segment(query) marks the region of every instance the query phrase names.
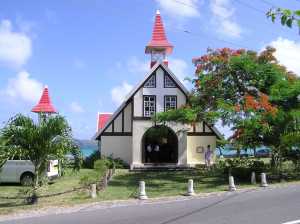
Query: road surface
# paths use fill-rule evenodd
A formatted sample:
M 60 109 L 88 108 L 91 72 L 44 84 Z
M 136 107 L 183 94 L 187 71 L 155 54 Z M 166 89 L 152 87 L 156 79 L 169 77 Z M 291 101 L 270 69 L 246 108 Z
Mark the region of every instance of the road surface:
M 144 203 L 124 206 L 118 206 L 107 208 L 95 208 L 91 207 L 74 213 L 53 215 L 2 222 L 9 224 L 15 223 L 18 224 L 197 224 L 201 223 L 206 224 L 253 224 L 257 223 L 270 224 L 283 224 L 281 223 L 293 224 L 300 223 L 300 185 L 291 185 L 286 187 L 269 188 L 257 190 L 249 190 L 245 192 L 235 192 L 201 198 L 197 197 L 186 200 L 168 201 L 164 201 L 149 203 Z

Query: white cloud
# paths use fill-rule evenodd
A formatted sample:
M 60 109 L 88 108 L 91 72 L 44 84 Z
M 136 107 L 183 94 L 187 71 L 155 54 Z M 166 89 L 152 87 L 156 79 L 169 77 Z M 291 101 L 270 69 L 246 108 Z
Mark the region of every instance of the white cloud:
M 77 113 L 83 113 L 84 111 L 84 110 L 79 103 L 74 101 L 74 102 L 71 103 L 70 106 L 71 111 Z
M 148 70 L 149 72 L 150 66 L 150 62 L 148 61 L 143 60 L 139 60 L 138 58 L 134 56 L 135 57 L 131 57 L 127 62 L 128 71 L 132 73 L 136 74 L 136 73 L 140 75 L 141 74 L 145 74 Z
M 186 84 L 187 83 L 184 79 L 188 76 L 188 65 L 185 60 L 174 58 L 169 58 L 169 67 L 176 76 L 180 81 Z
M 171 16 L 176 17 L 186 18 L 197 17 L 200 15 L 199 11 L 197 6 L 198 0 L 156 0 L 156 1 L 161 9 Z
M 43 84 L 36 80 L 32 78 L 31 78 L 29 73 L 25 71 L 22 71 L 18 73 L 16 77 L 9 79 L 8 82 L 7 86 L 2 92 L 1 90 L 1 94 L 9 98 L 7 99 L 16 100 L 21 100 L 30 102 L 34 102 L 36 103 L 39 99 L 41 95 L 43 88 Z
M 300 41 L 298 42 L 287 39 L 278 36 L 277 40 L 270 42 L 268 45 L 273 47 L 276 48 L 275 56 L 281 64 L 287 67 L 287 69 L 292 71 L 299 75 L 300 75 Z
M 113 102 L 117 105 L 120 105 L 124 100 L 128 93 L 132 90 L 133 86 L 129 84 L 125 81 L 126 82 L 123 82 L 121 86 L 117 86 L 115 87 L 111 90 L 111 94 Z
M 3 65 L 8 66 L 19 67 L 25 64 L 31 55 L 31 40 L 28 35 L 22 32 L 14 32 L 12 29 L 12 25 L 10 21 L 8 20 L 2 20 L 0 23 L 0 64 Z
M 230 4 L 230 0 L 210 0 L 210 8 L 213 15 L 212 21 L 216 28 L 217 32 L 225 36 L 233 38 L 237 38 L 241 36 L 242 30 L 242 29 L 239 24 L 235 21 L 234 16 L 235 12 L 235 8 Z

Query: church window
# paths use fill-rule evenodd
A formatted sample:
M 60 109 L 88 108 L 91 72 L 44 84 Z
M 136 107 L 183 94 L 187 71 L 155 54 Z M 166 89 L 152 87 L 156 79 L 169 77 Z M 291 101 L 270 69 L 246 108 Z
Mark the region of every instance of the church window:
M 154 115 L 156 110 L 156 96 L 154 95 L 145 95 L 143 98 L 144 113 L 144 117 L 150 117 Z
M 164 97 L 164 103 L 165 111 L 171 110 L 173 109 L 177 109 L 177 96 L 174 96 L 168 95 Z
M 165 74 L 164 77 L 164 87 L 167 88 L 172 88 L 176 87 L 176 85 L 172 79 L 171 79 L 169 75 Z
M 156 84 L 156 76 L 154 75 L 152 75 L 146 82 L 144 85 L 145 88 L 155 88 Z

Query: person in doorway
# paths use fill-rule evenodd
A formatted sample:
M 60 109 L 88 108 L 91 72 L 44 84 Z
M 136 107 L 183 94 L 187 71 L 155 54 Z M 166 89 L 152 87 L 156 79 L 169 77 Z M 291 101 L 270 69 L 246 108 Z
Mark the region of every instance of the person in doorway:
M 210 169 L 211 165 L 211 161 L 212 153 L 211 147 L 212 146 L 208 145 L 206 150 L 205 153 L 205 164 L 208 169 Z

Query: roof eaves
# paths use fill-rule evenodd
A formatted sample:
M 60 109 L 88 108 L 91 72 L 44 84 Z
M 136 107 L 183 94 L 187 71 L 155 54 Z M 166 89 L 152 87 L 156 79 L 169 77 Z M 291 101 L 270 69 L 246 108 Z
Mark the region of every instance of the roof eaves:
M 93 136 L 93 140 L 97 140 L 97 139 L 107 128 L 116 117 L 121 110 L 126 106 L 128 101 L 136 92 L 147 79 L 161 64 L 162 63 L 156 63 L 146 75 L 143 80 L 138 83 L 129 93 L 125 98 L 125 99 L 123 102 L 117 109 L 113 114 L 104 127 L 100 130 Z

